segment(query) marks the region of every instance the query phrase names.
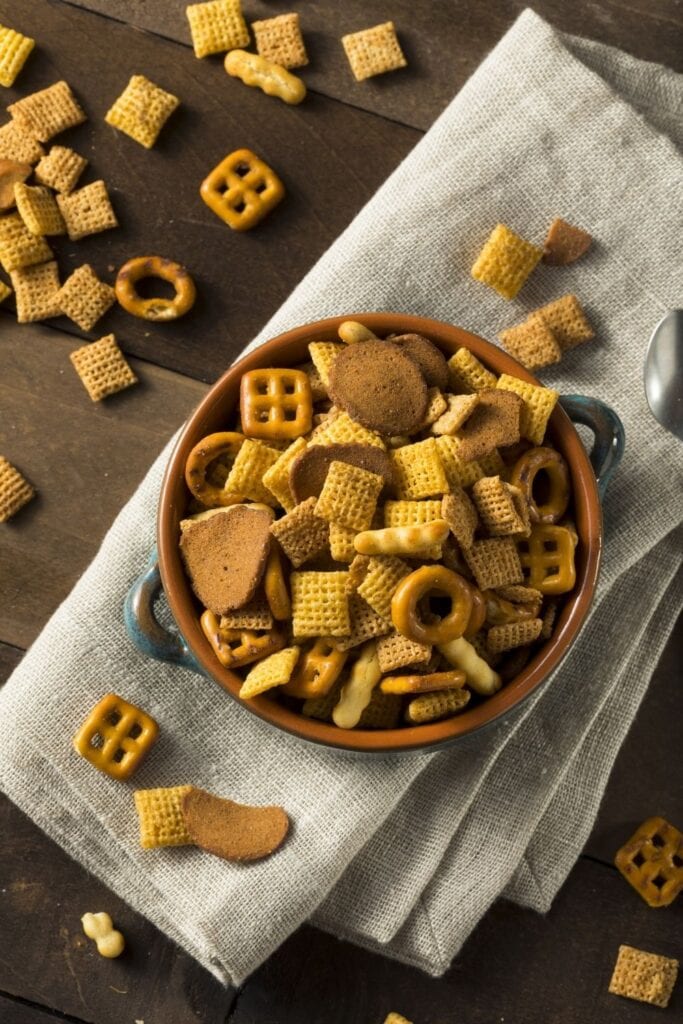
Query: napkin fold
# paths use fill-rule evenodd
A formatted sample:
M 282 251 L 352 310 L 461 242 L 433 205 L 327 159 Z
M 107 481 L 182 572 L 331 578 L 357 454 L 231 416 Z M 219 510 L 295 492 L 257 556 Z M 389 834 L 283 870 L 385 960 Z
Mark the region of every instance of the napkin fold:
M 534 308 L 570 291 L 578 294 L 597 330 L 597 340 L 570 353 L 543 380 L 562 391 L 597 395 L 615 408 L 627 427 L 627 453 L 606 497 L 604 565 L 592 613 L 566 660 L 545 686 L 505 720 L 439 754 L 358 760 L 275 733 L 197 674 L 144 659 L 127 640 L 122 619 L 122 601 L 154 544 L 156 503 L 169 445 L 114 523 L 96 558 L 0 693 L 0 783 L 6 794 L 64 848 L 225 982 L 240 983 L 304 920 L 437 975 L 443 972 L 491 903 L 500 896 L 546 911 L 590 832 L 610 770 L 681 607 L 681 447 L 649 415 L 642 390 L 642 363 L 651 328 L 677 300 L 674 290 L 683 224 L 680 145 L 682 77 L 599 44 L 560 34 L 527 9 L 412 152 L 296 289 L 250 347 L 294 325 L 334 314 L 382 310 L 409 311 L 456 323 L 490 339 Z M 281 803 L 296 825 L 278 855 L 251 866 L 232 865 L 191 848 L 141 851 L 131 790 L 189 782 L 249 803 Z M 494 224 L 501 220 L 528 239 L 541 240 L 555 215 L 590 229 L 597 241 L 587 258 L 568 268 L 538 267 L 516 301 L 508 303 L 470 278 L 469 268 Z M 73 754 L 69 741 L 88 709 L 109 689 L 142 706 L 161 723 L 161 737 L 130 785 L 113 782 Z

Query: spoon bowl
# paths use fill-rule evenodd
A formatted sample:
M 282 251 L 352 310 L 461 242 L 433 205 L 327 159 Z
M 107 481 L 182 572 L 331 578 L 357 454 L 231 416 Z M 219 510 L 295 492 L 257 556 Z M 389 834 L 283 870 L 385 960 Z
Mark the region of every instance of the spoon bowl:
M 662 426 L 683 441 L 683 309 L 669 311 L 652 332 L 645 359 L 644 372 L 645 391 L 648 404 L 654 416 Z

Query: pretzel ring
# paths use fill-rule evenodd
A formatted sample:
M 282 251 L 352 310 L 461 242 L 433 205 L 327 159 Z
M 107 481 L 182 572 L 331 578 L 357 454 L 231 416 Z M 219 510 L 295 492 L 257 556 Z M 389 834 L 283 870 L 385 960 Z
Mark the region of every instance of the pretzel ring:
M 567 464 L 558 451 L 549 447 L 534 447 L 521 456 L 513 468 L 510 480 L 511 485 L 520 488 L 528 503 L 531 522 L 536 523 L 555 524 L 563 517 L 569 503 L 570 485 Z M 537 474 L 542 470 L 546 471 L 549 482 L 549 494 L 547 500 L 539 506 L 533 495 L 534 485 Z
M 534 608 L 528 604 L 515 604 L 497 594 L 491 590 L 487 590 L 482 594 L 485 604 L 485 619 L 488 626 L 496 626 L 531 620 L 536 617 Z
M 186 269 L 179 264 L 158 256 L 134 258 L 125 263 L 119 270 L 115 284 L 115 291 L 118 302 L 126 311 L 139 318 L 155 321 L 169 321 L 179 318 L 192 308 L 196 295 L 195 285 Z M 157 277 L 173 285 L 176 293 L 174 299 L 156 298 L 143 299 L 135 289 L 136 282 L 149 277 Z
M 198 442 L 191 451 L 185 464 L 185 482 L 195 498 L 207 507 L 225 507 L 242 502 L 244 497 L 234 493 L 226 492 L 223 488 L 211 483 L 207 478 L 207 471 L 211 463 L 222 455 L 236 455 L 245 439 L 243 435 L 235 432 L 219 432 L 207 436 Z
M 462 635 L 468 626 L 472 611 L 472 588 L 464 579 L 454 572 L 440 565 L 421 567 L 410 574 L 400 582 L 392 597 L 391 610 L 393 624 L 402 635 L 416 642 L 424 644 L 444 644 Z M 451 599 L 451 611 L 437 623 L 424 623 L 419 616 L 418 603 L 432 591 L 438 591 Z

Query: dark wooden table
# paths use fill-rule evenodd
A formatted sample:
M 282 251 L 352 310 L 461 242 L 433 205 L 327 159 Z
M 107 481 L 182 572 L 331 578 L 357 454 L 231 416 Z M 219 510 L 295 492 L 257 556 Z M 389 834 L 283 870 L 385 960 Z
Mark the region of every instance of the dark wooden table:
M 143 384 L 97 407 L 90 405 L 67 360 L 79 331 L 65 319 L 18 327 L 10 310 L 0 309 L 0 452 L 25 471 L 41 492 L 13 523 L 0 528 L 0 681 L 4 680 L 87 565 L 116 512 L 131 494 L 158 450 L 215 379 L 414 144 L 523 7 L 523 0 L 498 0 L 487 4 L 450 0 L 344 0 L 244 0 L 248 19 L 294 9 L 300 11 L 312 61 L 305 73 L 311 92 L 302 108 L 289 108 L 225 78 L 219 58 L 196 62 L 189 46 L 182 0 L 0 0 L 0 20 L 38 39 L 38 48 L 7 101 L 66 77 L 91 115 L 87 124 L 62 137 L 91 160 L 87 181 L 101 175 L 109 184 L 122 228 L 73 244 L 55 241 L 62 272 L 87 260 L 105 278 L 130 255 L 154 250 L 187 263 L 197 280 L 200 298 L 192 317 L 158 328 L 113 311 L 95 336 L 114 329 Z M 607 984 L 620 942 L 680 958 L 683 902 L 666 910 L 650 911 L 611 866 L 614 852 L 644 817 L 658 812 L 682 826 L 679 624 L 615 767 L 593 835 L 550 913 L 545 918 L 502 902 L 492 908 L 443 980 L 435 980 L 304 926 L 238 992 L 224 990 L 204 970 L 69 858 L 8 801 L 0 797 L 0 1020 L 5 1024 L 48 1024 L 55 1019 L 103 1024 L 203 1021 L 212 1024 L 379 1024 L 391 1008 L 420 1024 L 646 1022 L 662 1012 L 608 995 Z M 588 35 L 681 70 L 681 0 L 536 1 L 536 9 L 560 28 Z M 287 184 L 288 200 L 257 232 L 242 238 L 224 229 L 197 197 L 197 184 L 221 156 L 246 144 L 275 166 Z M 155 150 L 148 152 L 104 125 L 102 115 L 135 71 L 180 95 L 183 103 Z M 410 70 L 359 85 L 352 81 L 337 40 L 341 34 L 393 17 L 410 63 Z M 83 911 L 108 909 L 128 938 L 128 952 L 118 962 L 99 959 L 80 930 Z M 683 1007 L 681 983 L 662 1021 L 676 1019 Z

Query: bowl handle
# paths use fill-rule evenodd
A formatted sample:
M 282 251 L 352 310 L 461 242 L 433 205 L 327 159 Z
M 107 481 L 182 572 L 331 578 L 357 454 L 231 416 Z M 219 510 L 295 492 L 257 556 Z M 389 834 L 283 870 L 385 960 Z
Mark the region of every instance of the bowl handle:
M 170 662 L 203 674 L 203 671 L 195 659 L 187 644 L 179 634 L 170 632 L 159 623 L 154 613 L 154 601 L 162 588 L 156 548 L 153 548 L 146 567 L 139 577 L 135 580 L 127 594 L 124 604 L 124 623 L 129 637 L 141 653 L 156 660 Z
M 565 395 L 560 397 L 561 406 L 572 421 L 587 426 L 594 433 L 594 442 L 589 457 L 595 473 L 599 495 L 603 500 L 607 486 L 623 455 L 625 447 L 625 432 L 622 422 L 614 410 L 603 402 L 595 398 L 579 395 Z

